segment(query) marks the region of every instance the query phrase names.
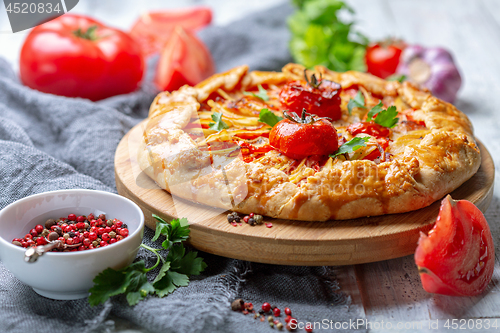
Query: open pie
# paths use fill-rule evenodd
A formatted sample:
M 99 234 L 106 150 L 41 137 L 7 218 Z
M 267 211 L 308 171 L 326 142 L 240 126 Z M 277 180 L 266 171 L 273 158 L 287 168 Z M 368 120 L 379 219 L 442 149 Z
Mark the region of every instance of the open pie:
M 162 188 L 179 197 L 208 205 L 247 214 L 251 212 L 277 218 L 321 221 L 406 212 L 427 206 L 458 187 L 476 173 L 480 164 L 480 152 L 474 138 L 472 125 L 466 116 L 452 105 L 432 96 L 429 92 L 406 82 L 386 81 L 364 73 L 354 72 L 337 73 L 320 66 L 310 71 L 297 64 L 288 64 L 279 72 L 248 71 L 248 66 L 241 66 L 209 78 L 194 87 L 185 86 L 176 91 L 160 93 L 152 103 L 138 158 L 142 170 Z M 330 136 L 314 134 L 314 130 L 295 140 L 269 142 L 270 132 L 282 122 L 295 122 L 287 119 L 279 121 L 285 115 L 301 124 L 313 127 L 321 122 L 334 124 L 337 142 Z M 294 91 L 315 93 L 315 89 L 329 90 L 327 96 L 311 97 L 307 93 L 294 95 Z M 333 110 L 326 111 L 329 100 L 333 100 Z M 278 142 L 288 142 L 279 147 Z M 288 135 L 286 130 L 279 135 Z

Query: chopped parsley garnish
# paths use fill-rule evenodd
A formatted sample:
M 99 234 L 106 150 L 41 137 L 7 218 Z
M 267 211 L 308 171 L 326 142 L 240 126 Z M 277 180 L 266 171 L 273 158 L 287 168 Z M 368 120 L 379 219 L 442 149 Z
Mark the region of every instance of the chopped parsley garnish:
M 146 269 L 144 260 L 139 261 L 119 270 L 108 268 L 95 277 L 93 287 L 88 291 L 91 293 L 88 299 L 91 306 L 103 303 L 112 296 L 124 294 L 130 306 L 136 304 L 150 294 L 155 294 L 160 297 L 164 297 L 178 288 L 189 284 L 189 276 L 194 275 L 199 275 L 207 266 L 203 259 L 197 256 L 197 252 L 186 252 L 182 243 L 189 237 L 189 226 L 185 218 L 172 220 L 169 224 L 158 216 L 152 215 L 157 221 L 155 235 L 153 241 L 157 240 L 160 236 L 165 236 L 165 240 L 162 244 L 162 248 L 157 249 L 141 244 L 142 247 L 154 253 L 157 257 L 156 265 Z M 157 267 L 161 261 L 162 266 L 155 279 L 150 283 L 147 278 L 147 273 Z M 158 251 L 169 250 L 168 254 L 165 259 Z
M 209 123 L 209 129 L 215 130 L 218 131 L 229 128 L 229 126 L 222 120 L 222 116 L 223 116 L 222 112 L 214 112 L 211 117 L 214 122 Z
M 361 91 L 360 92 L 359 90 L 354 99 L 350 99 L 350 100 L 347 105 L 349 114 L 351 114 L 354 107 L 357 107 L 366 109 L 365 105 L 365 101 L 364 96 Z
M 393 128 L 398 122 L 399 118 L 397 118 L 398 113 L 396 109 L 396 106 L 391 106 L 384 110 L 380 111 L 374 121 L 376 123 L 382 126 L 389 128 Z
M 333 158 L 339 155 L 341 155 L 347 153 L 351 153 L 363 147 L 366 147 L 366 143 L 371 137 L 369 136 L 365 136 L 367 137 L 356 137 L 347 142 L 340 146 L 338 150 L 333 154 L 329 155 L 329 156 Z
M 383 105 L 381 101 L 369 111 L 367 117 L 367 121 L 372 121 L 374 116 L 376 116 L 373 122 L 385 127 L 392 128 L 396 125 L 399 119 L 397 117 L 398 113 L 396 107 L 397 106 L 391 106 L 386 109 L 383 109 Z
M 269 97 L 266 90 L 261 86 L 263 85 L 258 85 L 258 93 L 246 92 L 243 93 L 246 95 L 251 95 L 264 101 L 269 101 Z
M 266 108 L 260 110 L 259 121 L 260 122 L 264 123 L 272 127 L 277 123 L 283 119 L 282 117 L 276 116 L 273 112 Z

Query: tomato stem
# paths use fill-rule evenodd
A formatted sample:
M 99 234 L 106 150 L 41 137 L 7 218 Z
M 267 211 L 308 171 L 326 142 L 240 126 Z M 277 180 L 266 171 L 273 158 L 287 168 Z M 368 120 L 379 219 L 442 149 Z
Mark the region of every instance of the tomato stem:
M 76 37 L 85 39 L 93 41 L 97 40 L 98 38 L 96 35 L 96 31 L 98 27 L 97 25 L 91 25 L 86 31 L 82 31 L 82 29 L 80 28 L 73 32 Z

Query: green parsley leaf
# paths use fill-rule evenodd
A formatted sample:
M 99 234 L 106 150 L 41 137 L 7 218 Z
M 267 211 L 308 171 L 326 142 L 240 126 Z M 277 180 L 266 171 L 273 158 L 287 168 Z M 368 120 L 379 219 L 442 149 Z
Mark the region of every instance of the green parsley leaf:
M 369 111 L 367 115 L 367 121 L 371 121 L 375 115 L 376 115 L 383 110 L 383 105 L 381 100 L 380 102 Z
M 189 279 L 187 275 L 171 271 L 168 271 L 163 278 L 154 284 L 155 289 L 156 293 L 159 297 L 163 297 L 175 291 L 178 287 L 185 286 L 189 285 Z
M 109 268 L 98 274 L 93 280 L 94 285 L 90 290 L 89 302 L 91 306 L 97 305 L 104 302 L 112 296 L 123 294 L 135 293 L 137 292 L 141 295 L 135 295 L 129 300 L 127 299 L 130 305 L 134 305 L 136 301 L 143 299 L 147 294 L 151 293 L 151 288 L 148 284 L 146 273 L 145 263 L 142 260 L 132 264 L 118 271 L 111 268 Z
M 197 257 L 198 252 L 186 252 L 182 242 L 189 238 L 189 226 L 187 218 L 175 219 L 168 223 L 158 216 L 152 215 L 157 221 L 155 235 L 152 240 L 156 240 L 161 236 L 166 237 L 161 249 L 155 249 L 144 244 L 140 246 L 154 253 L 157 257 L 157 263 L 153 266 L 147 269 L 143 260 L 134 263 L 120 270 L 116 270 L 109 268 L 98 274 L 94 280 L 94 285 L 90 290 L 89 302 L 91 306 L 103 303 L 112 296 L 124 294 L 129 305 L 133 306 L 150 294 L 155 294 L 161 297 L 173 292 L 179 287 L 189 285 L 189 275 L 199 275 L 207 266 L 202 258 Z M 148 282 L 147 273 L 158 267 L 162 263 L 158 274 L 152 283 Z M 164 249 L 169 251 L 165 259 L 159 252 Z
M 354 107 L 357 107 L 366 109 L 365 104 L 364 106 L 365 102 L 364 96 L 361 91 L 360 92 L 359 90 L 354 99 L 350 99 L 347 106 L 348 108 L 349 114 L 351 114 Z
M 394 74 L 385 79 L 389 81 L 397 81 L 401 83 L 407 79 L 406 75 L 402 74 Z
M 214 112 L 211 117 L 214 122 L 209 123 L 209 129 L 210 129 L 218 131 L 229 128 L 229 127 L 224 121 L 223 123 L 222 116 L 223 116 L 222 112 Z
M 156 241 L 160 235 L 166 236 L 166 240 L 162 244 L 165 249 L 169 249 L 174 243 L 179 243 L 184 241 L 188 239 L 189 235 L 189 226 L 188 222 L 186 218 L 176 219 L 173 220 L 169 223 L 164 220 L 160 217 L 154 214 L 153 216 L 157 221 L 155 235 L 151 241 Z
M 188 275 L 200 275 L 204 270 L 207 266 L 205 262 L 204 262 L 202 258 L 197 257 L 197 252 L 191 251 L 186 254 L 182 259 L 178 261 L 179 268 L 175 271 Z
M 265 109 L 261 109 L 259 116 L 259 122 L 261 122 L 267 124 L 272 127 L 284 118 L 277 116 L 271 111 L 267 108 L 263 108 Z
M 380 125 L 385 127 L 392 128 L 398 123 L 399 118 L 397 118 L 398 113 L 396 107 L 397 106 L 391 106 L 384 110 L 380 111 L 374 121 L 376 123 Z
M 335 158 L 333 157 L 347 153 L 351 153 L 361 148 L 366 146 L 366 142 L 371 138 L 368 136 L 364 137 L 355 137 L 349 141 L 340 146 L 336 153 L 335 154 L 331 154 L 330 157 Z
M 259 84 L 258 87 L 259 92 L 257 94 L 250 92 L 244 92 L 245 95 L 251 95 L 264 101 L 269 101 L 269 97 L 266 90 Z

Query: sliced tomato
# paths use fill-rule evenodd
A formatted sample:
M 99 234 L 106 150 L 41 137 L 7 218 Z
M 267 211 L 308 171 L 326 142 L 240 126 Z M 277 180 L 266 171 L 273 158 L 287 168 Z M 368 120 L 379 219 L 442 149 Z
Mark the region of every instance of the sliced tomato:
M 215 73 L 215 65 L 211 55 L 207 47 L 192 33 L 178 26 L 174 31 L 162 50 L 156 73 L 155 82 L 159 89 L 166 91 L 172 91 L 177 89 L 186 84 L 191 85 L 195 85 L 207 78 Z
M 455 201 L 448 196 L 442 201 L 439 214 L 434 227 L 427 235 L 421 234 L 415 254 L 415 261 L 418 267 L 423 287 L 427 292 L 456 296 L 467 296 L 478 295 L 484 291 L 491 279 L 494 268 L 494 248 L 493 239 L 487 222 L 481 211 L 472 203 L 466 200 Z
M 368 72 L 378 77 L 385 78 L 395 73 L 400 61 L 401 53 L 406 46 L 403 42 L 389 39 L 389 40 L 369 45 L 366 51 L 365 60 Z
M 181 26 L 184 30 L 197 31 L 202 28 L 211 23 L 212 19 L 212 10 L 208 7 L 196 7 L 177 10 L 168 10 L 147 12 L 140 16 L 133 25 L 130 31 L 130 35 L 140 43 L 144 55 L 150 55 L 155 53 L 159 53 L 167 41 L 176 26 Z
M 382 126 L 372 121 L 370 122 L 360 122 L 351 124 L 347 127 L 347 131 L 351 133 L 354 136 L 361 133 L 367 134 L 371 136 L 374 136 L 378 138 L 384 138 L 390 136 L 390 129 Z

